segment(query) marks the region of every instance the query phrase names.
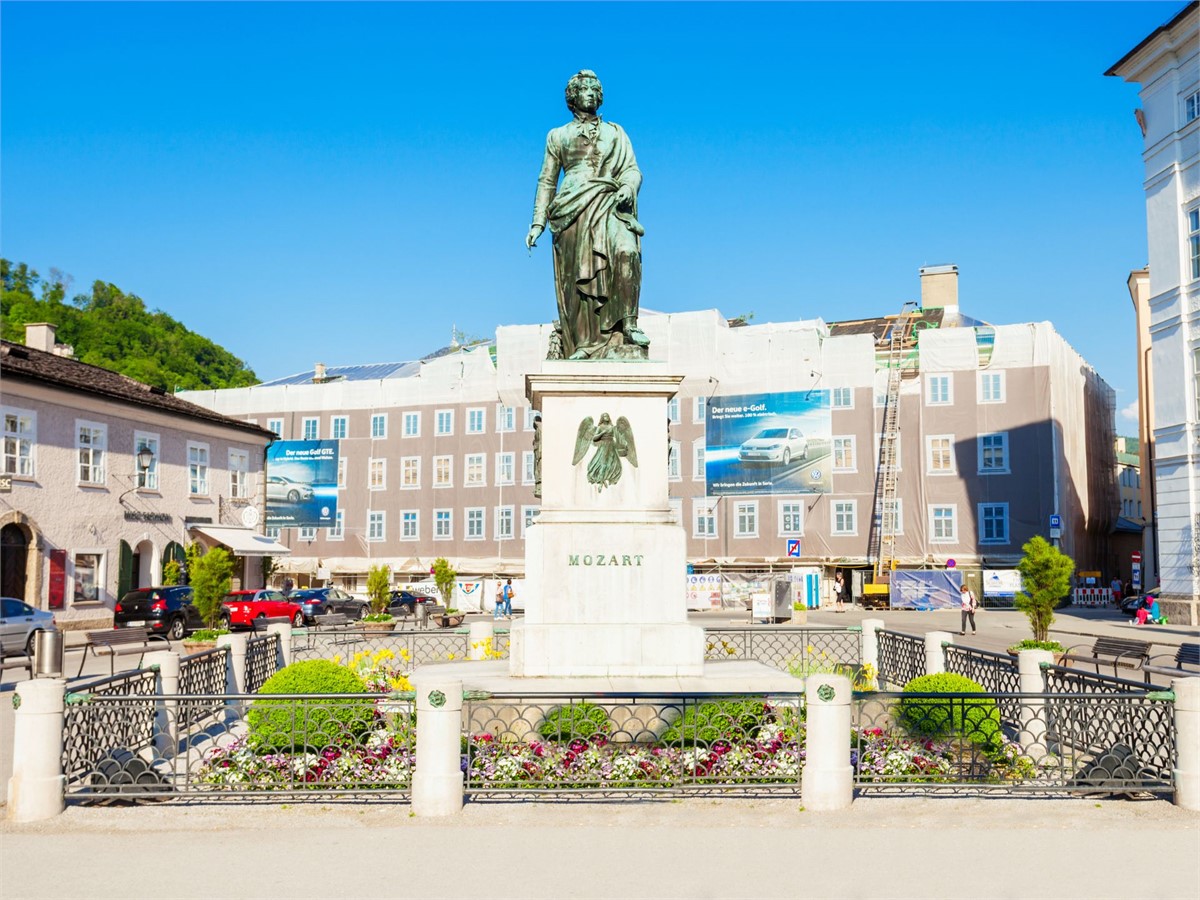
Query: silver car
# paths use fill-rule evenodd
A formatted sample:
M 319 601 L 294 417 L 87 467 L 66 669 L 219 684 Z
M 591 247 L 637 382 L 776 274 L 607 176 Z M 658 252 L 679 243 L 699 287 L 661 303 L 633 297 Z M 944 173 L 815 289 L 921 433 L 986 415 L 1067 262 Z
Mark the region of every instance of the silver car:
M 36 633 L 43 630 L 50 631 L 57 630 L 54 613 L 38 610 L 15 598 L 3 597 L 0 601 L 0 644 L 5 655 L 32 654 Z
M 304 500 L 310 500 L 313 496 L 313 489 L 311 483 L 297 482 L 280 475 L 272 475 L 267 478 L 266 491 L 267 499 L 294 503 Z
M 753 438 L 744 442 L 739 449 L 739 459 L 744 462 L 762 462 L 789 465 L 793 459 L 803 460 L 807 458 L 807 438 L 799 428 L 791 427 L 773 427 L 760 430 Z

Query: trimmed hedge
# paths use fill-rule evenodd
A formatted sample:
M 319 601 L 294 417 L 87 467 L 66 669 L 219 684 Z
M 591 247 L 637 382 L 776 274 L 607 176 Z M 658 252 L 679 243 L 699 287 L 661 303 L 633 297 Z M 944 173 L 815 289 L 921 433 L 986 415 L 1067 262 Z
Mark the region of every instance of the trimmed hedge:
M 582 702 L 568 706 L 556 707 L 548 713 L 538 729 L 539 734 L 546 740 L 559 741 L 568 741 L 578 738 L 590 739 L 596 736 L 608 736 L 613 729 L 607 713 L 602 707 L 586 702 Z
M 739 742 L 754 738 L 763 724 L 771 717 L 762 699 L 706 702 L 686 709 L 683 716 L 663 733 L 661 740 L 666 746 L 685 746 L 697 744 L 707 747 L 719 740 Z
M 307 750 L 318 751 L 327 747 L 342 746 L 353 743 L 371 727 L 375 716 L 374 704 L 367 700 L 264 700 L 253 702 L 247 716 L 249 745 L 258 752 Z M 268 679 L 258 693 L 263 694 L 357 694 L 367 692 L 363 680 L 352 670 L 327 660 L 309 660 L 288 666 Z
M 899 716 L 900 724 L 915 736 L 937 738 L 962 738 L 971 742 L 990 746 L 999 743 L 1002 737 L 999 711 L 994 699 L 984 696 L 977 699 L 958 696 L 948 696 L 944 698 L 901 698 Z M 916 677 L 903 687 L 903 693 L 945 694 L 950 695 L 983 694 L 985 688 L 967 677 L 952 673 L 941 673 Z

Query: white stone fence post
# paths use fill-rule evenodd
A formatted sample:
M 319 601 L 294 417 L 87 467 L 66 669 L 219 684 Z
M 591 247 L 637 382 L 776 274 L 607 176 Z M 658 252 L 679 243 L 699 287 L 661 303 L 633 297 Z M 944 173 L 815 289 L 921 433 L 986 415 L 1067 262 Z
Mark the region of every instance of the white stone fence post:
M 486 660 L 488 651 L 494 649 L 494 621 L 472 621 L 469 625 L 469 649 L 468 656 L 471 661 Z
M 1176 732 L 1177 763 L 1174 772 L 1174 804 L 1190 810 L 1200 810 L 1200 677 L 1186 677 L 1172 680 L 1171 686 L 1174 694 L 1174 721 Z
M 230 650 L 230 660 L 227 689 L 227 693 L 240 694 L 245 693 L 247 645 L 248 637 L 244 634 L 227 634 L 219 637 L 217 641 L 217 647 L 229 646 Z
M 418 725 L 416 732 L 416 767 L 413 775 L 411 808 L 414 815 L 424 817 L 449 816 L 462 810 L 464 799 L 463 774 L 461 768 L 461 749 L 463 685 L 461 680 L 434 674 L 423 675 L 419 673 L 413 677 Z
M 276 634 L 278 638 L 277 670 L 285 668 L 293 663 L 293 651 L 291 638 L 292 630 L 290 623 L 278 623 L 268 626 L 268 633 Z
M 33 822 L 53 817 L 65 809 L 65 777 L 62 767 L 66 680 L 61 678 L 31 680 L 17 684 L 13 698 L 13 767 L 8 789 L 8 818 L 14 822 Z
M 853 769 L 850 759 L 850 751 L 852 687 L 849 678 L 840 675 L 814 674 L 806 679 L 806 707 L 807 711 L 806 758 L 801 784 L 802 800 L 806 810 L 827 811 L 848 808 L 853 801 Z
M 1045 699 L 1026 698 L 1020 702 L 1020 730 L 1018 741 L 1026 754 L 1035 760 L 1040 760 L 1049 750 L 1047 739 L 1049 731 Z M 1020 650 L 1017 655 L 1018 666 L 1019 692 L 1023 694 L 1042 694 L 1046 692 L 1045 679 L 1042 667 L 1053 663 L 1053 654 L 1050 650 Z
M 954 644 L 954 636 L 950 632 L 940 631 L 933 631 L 925 634 L 925 669 L 927 675 L 940 674 L 946 672 L 944 643 Z
M 884 629 L 886 623 L 881 618 L 863 619 L 861 627 L 861 662 L 864 668 L 868 665 L 871 666 L 877 680 L 878 679 L 879 667 L 878 632 Z
M 181 660 L 179 653 L 171 651 L 156 651 L 147 654 L 143 662 L 143 668 L 154 668 L 157 672 L 157 692 L 161 699 L 157 703 L 155 723 L 154 748 L 156 755 L 164 757 L 174 755 L 179 732 L 178 724 L 179 712 L 178 700 L 169 699 L 179 694 Z

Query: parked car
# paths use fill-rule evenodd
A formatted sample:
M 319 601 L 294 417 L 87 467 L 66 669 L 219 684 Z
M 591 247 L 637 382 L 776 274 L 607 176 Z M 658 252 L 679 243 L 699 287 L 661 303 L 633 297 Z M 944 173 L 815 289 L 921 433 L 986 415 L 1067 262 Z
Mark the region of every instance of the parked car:
M 395 617 L 415 615 L 417 603 L 436 603 L 437 599 L 427 595 L 414 593 L 407 590 L 400 589 L 391 591 L 388 612 Z
M 294 590 L 288 595 L 288 599 L 301 605 L 306 619 L 311 623 L 320 615 L 330 613 L 342 613 L 354 619 L 360 619 L 369 613 L 369 606 L 365 601 L 355 597 L 336 587 L 326 587 Z
M 1121 599 L 1119 605 L 1122 616 L 1126 618 L 1131 618 L 1136 616 L 1137 610 L 1142 607 L 1146 597 L 1150 596 L 1156 600 L 1160 593 L 1158 587 L 1148 591 L 1130 595 Z
M 114 608 L 114 628 L 144 627 L 156 634 L 165 634 L 173 640 L 180 640 L 189 633 L 205 627 L 199 612 L 193 604 L 193 589 L 188 586 L 142 587 L 129 592 L 120 598 Z
M 36 634 L 41 631 L 56 631 L 57 627 L 54 613 L 36 609 L 16 598 L 2 597 L 0 601 L 0 643 L 4 654 L 18 655 L 23 654 L 32 655 Z
M 222 619 L 228 627 L 252 627 L 253 619 L 285 617 L 291 620 L 292 626 L 299 627 L 305 623 L 305 615 L 301 605 L 288 599 L 279 590 L 262 589 L 231 591 L 223 600 Z
M 744 462 L 764 462 L 788 465 L 794 459 L 806 460 L 808 445 L 807 438 L 799 428 L 791 427 L 773 427 L 760 430 L 754 437 L 744 442 L 739 449 L 739 459 Z
M 313 495 L 313 489 L 311 484 L 292 480 L 280 475 L 272 475 L 267 477 L 266 488 L 266 495 L 268 500 L 281 500 L 293 503 L 311 499 Z

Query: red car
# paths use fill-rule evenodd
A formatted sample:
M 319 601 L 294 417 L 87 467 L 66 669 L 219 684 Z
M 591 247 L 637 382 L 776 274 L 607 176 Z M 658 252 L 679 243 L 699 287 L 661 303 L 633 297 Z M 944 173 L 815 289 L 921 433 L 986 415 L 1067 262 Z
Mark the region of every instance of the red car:
M 301 627 L 304 623 L 304 613 L 300 604 L 288 600 L 279 590 L 244 590 L 229 592 L 223 601 L 222 618 L 228 627 L 252 627 L 253 619 L 285 617 L 291 620 L 292 626 Z

